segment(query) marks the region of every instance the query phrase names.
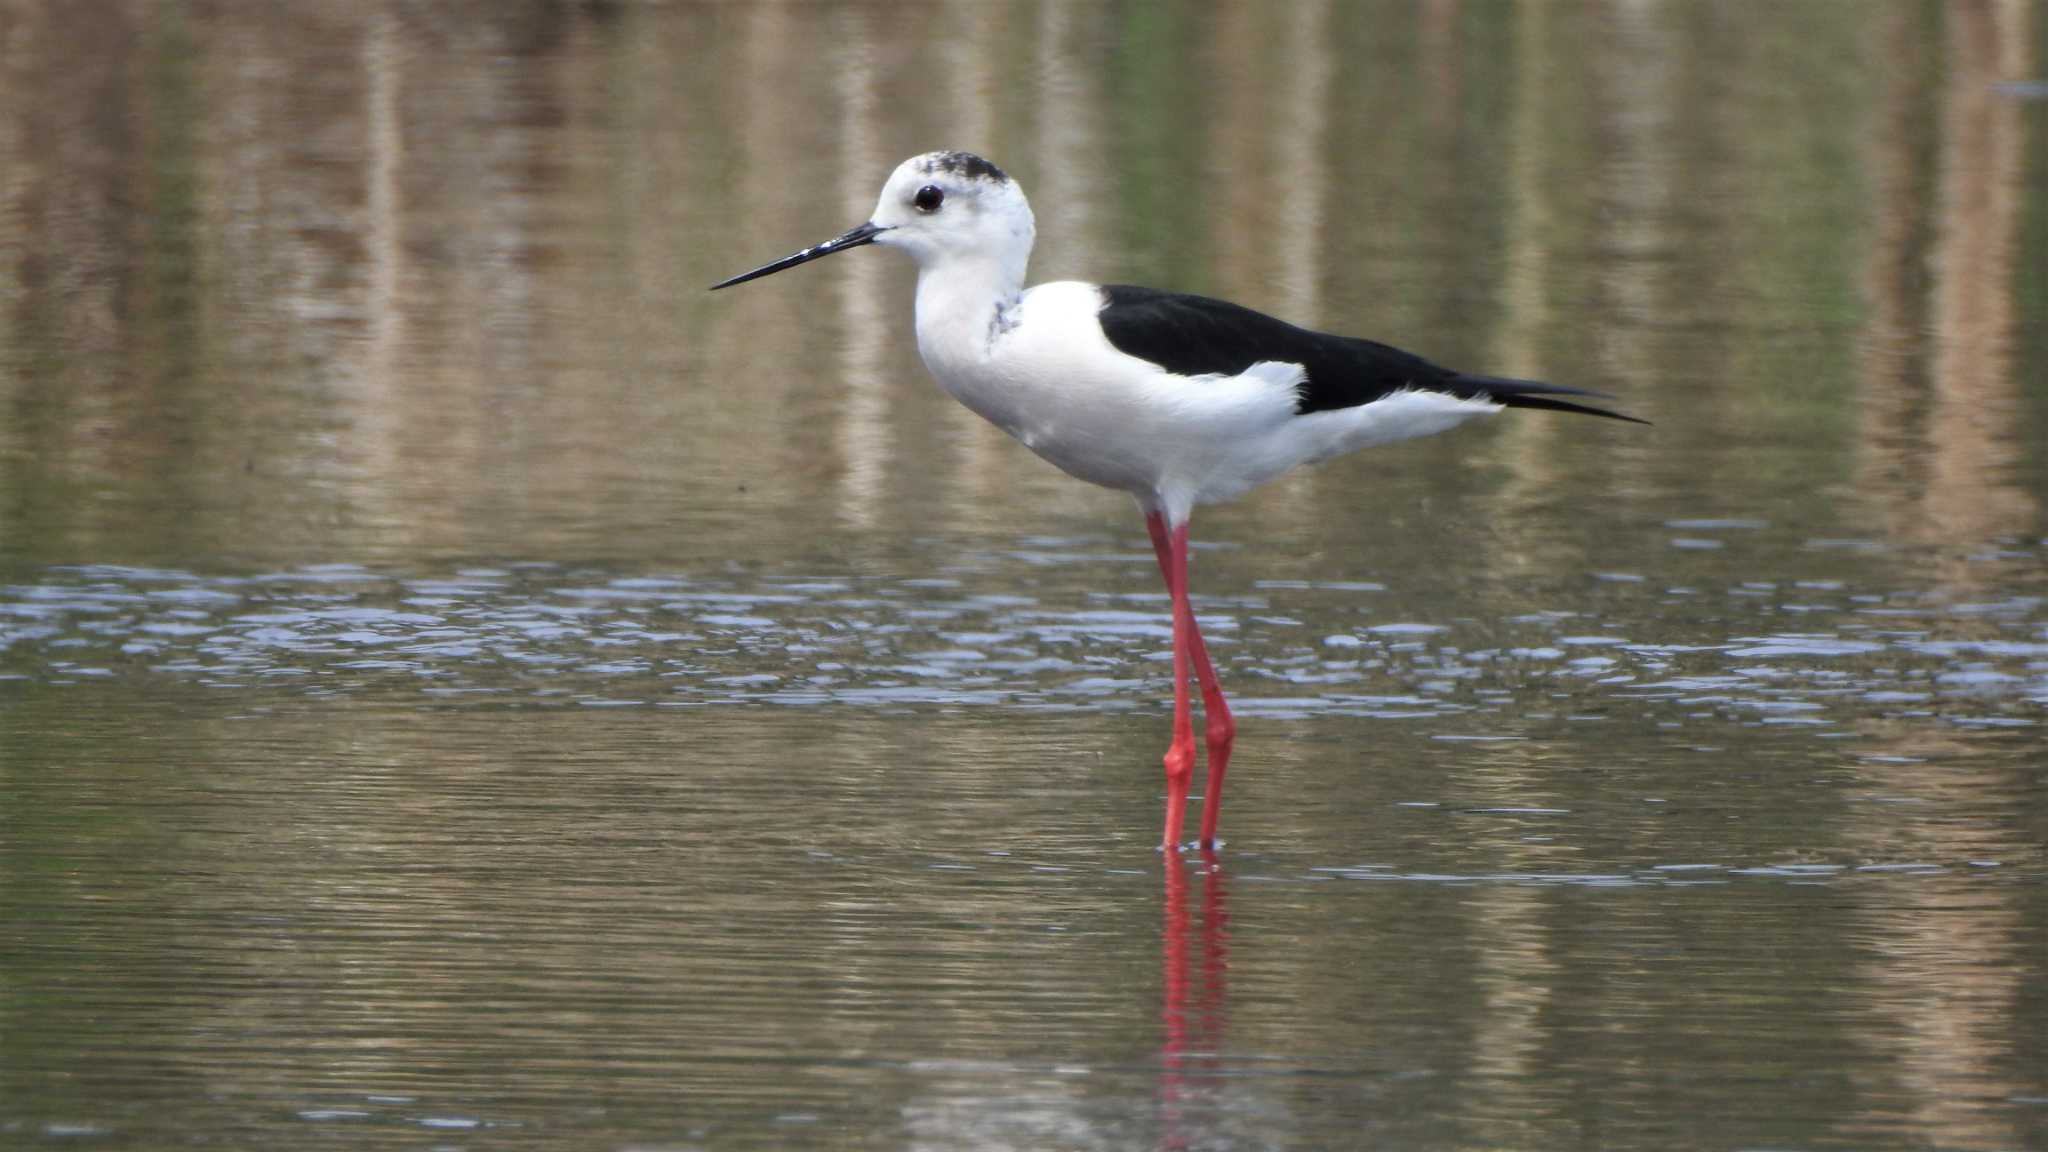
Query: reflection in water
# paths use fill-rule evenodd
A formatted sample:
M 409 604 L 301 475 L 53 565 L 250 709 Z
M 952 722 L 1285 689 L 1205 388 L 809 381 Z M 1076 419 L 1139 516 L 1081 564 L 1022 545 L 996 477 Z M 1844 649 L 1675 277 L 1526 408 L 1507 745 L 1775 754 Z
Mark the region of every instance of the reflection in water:
M 0 85 L 56 96 L 8 101 L 1 324 L 17 554 L 47 561 L 191 560 L 259 551 L 272 561 L 568 549 L 591 555 L 715 556 L 857 528 L 1066 531 L 1123 503 L 1075 488 L 933 393 L 907 341 L 907 272 L 879 255 L 818 273 L 840 307 L 821 315 L 816 287 L 758 293 L 716 308 L 699 299 L 709 271 L 830 232 L 866 206 L 879 174 L 938 141 L 983 148 L 1020 172 L 1045 217 L 1039 274 L 1148 279 L 1210 291 L 1456 359 L 1625 391 L 1654 417 L 1656 446 L 1587 433 L 1566 445 L 1539 419 L 1343 462 L 1215 514 L 1270 523 L 1321 548 L 1376 556 L 1404 534 L 1355 511 L 1355 493 L 1419 471 L 1444 516 L 1524 537 L 1495 555 L 1512 563 L 1568 564 L 1598 538 L 1593 527 L 1532 540 L 1520 510 L 1549 498 L 1614 500 L 1638 520 L 1706 475 L 1721 505 L 1768 502 L 1789 487 L 1829 491 L 1836 507 L 1792 510 L 1821 534 L 1954 543 L 2027 530 L 2041 510 L 2013 471 L 2040 437 L 2008 351 L 2018 312 L 2017 252 L 2038 216 L 2023 161 L 2036 121 L 1996 85 L 2036 69 L 2038 5 L 1885 6 L 1873 37 L 1848 13 L 1757 13 L 1753 38 L 1695 7 L 1224 5 L 1214 20 L 1051 2 L 1019 14 L 967 3 L 905 23 L 868 7 L 281 8 L 180 22 L 174 10 L 30 6 L 13 23 Z M 1221 88 L 1214 115 L 1163 56 L 1199 61 Z M 1738 445 L 1786 447 L 1765 470 L 1734 463 Z
M 2030 74 L 2028 14 L 2021 6 L 1957 5 L 1943 10 L 1948 67 L 1937 68 L 1936 50 L 1900 11 L 1890 12 L 1886 40 L 1894 61 L 1879 137 L 1877 178 L 1882 196 L 1868 282 L 1873 299 L 1865 345 L 1864 455 L 1861 481 L 1868 488 L 1892 493 L 1886 516 L 1893 534 L 1909 539 L 1963 550 L 2005 535 L 2026 532 L 2040 517 L 2038 498 L 2024 487 L 2016 468 L 2022 450 L 2012 431 L 2023 424 L 2020 378 L 2012 369 L 2013 255 L 2023 204 L 2020 194 L 2024 137 L 2021 105 L 1997 93 L 1999 78 Z M 1925 121 L 1940 118 L 1939 148 L 1927 154 Z M 1944 577 L 1962 585 L 1975 579 L 1967 565 L 1951 564 Z M 1924 104 L 1924 86 L 1939 82 L 1943 97 L 1934 109 Z
M 1544 1014 L 1555 1011 L 1560 966 L 1553 954 L 1555 939 L 1546 919 L 1551 907 L 1542 890 L 1531 887 L 1493 887 L 1475 896 L 1475 923 L 1482 935 L 1475 953 L 1478 969 L 1474 978 L 1484 1002 L 1473 1041 L 1473 1077 L 1488 1086 L 1485 1102 L 1474 1110 L 1490 1147 L 1526 1147 L 1538 1134 L 1537 1119 L 1543 1112 L 1540 1071 L 1551 1040 Z
M 1288 193 L 1279 197 L 1280 209 L 1272 231 L 1274 276 L 1280 286 L 1274 304 L 1292 323 L 1321 328 L 1320 286 L 1326 268 L 1320 240 L 1326 233 L 1327 174 L 1323 164 L 1328 152 L 1328 93 L 1336 69 L 1328 43 L 1329 0 L 1306 0 L 1286 6 L 1285 44 L 1281 54 L 1289 80 L 1278 96 L 1287 131 L 1273 133 L 1276 175 Z
M 702 1147 L 2023 1147 L 2048 1145 L 2041 730 L 2048 693 L 2039 357 L 2044 188 L 2040 1 L 1883 5 L 1046 3 L 148 5 L 16 3 L 0 12 L 0 1035 L 0 1143 Z M 707 298 L 718 274 L 851 225 L 895 161 L 941 145 L 982 150 L 1019 174 L 1041 218 L 1036 278 L 1093 277 L 1214 293 L 1473 366 L 1616 390 L 1658 427 L 1625 437 L 1525 418 L 1335 462 L 1207 515 L 1198 586 L 1247 736 L 1228 867 L 1189 859 L 1154 877 L 1165 603 L 1123 497 L 1074 485 L 935 392 L 911 346 L 907 265 L 860 253 L 771 291 Z
M 2009 355 L 2013 317 L 2012 257 L 2019 216 L 2023 143 L 2020 105 L 1996 93 L 2000 78 L 2031 74 L 2029 49 L 2033 42 L 2025 10 L 2019 5 L 1971 4 L 1944 9 L 1950 53 L 1937 190 L 1938 218 L 1929 265 L 1934 278 L 1934 396 L 1927 443 L 1933 467 L 1924 504 L 1928 523 L 1946 540 L 1965 544 L 2025 530 L 2039 521 L 2037 499 L 2014 486 L 2015 447 L 2010 432 L 2017 422 L 2019 378 L 2012 372 Z
M 1103 36 L 1094 23 L 1104 17 L 1100 6 L 1081 0 L 1052 0 L 1039 7 L 1033 73 L 1036 85 L 1033 95 L 1037 133 L 1032 143 L 1033 179 L 1031 194 L 1041 223 L 1033 255 L 1033 280 L 1093 279 L 1101 276 L 1102 227 L 1099 219 L 1108 159 L 1103 149 L 1098 86 L 1102 79 L 1093 64 Z
M 1163 849 L 1164 897 L 1161 942 L 1163 1039 L 1160 1051 L 1160 1134 L 1157 1147 L 1179 1151 L 1205 1144 L 1200 1135 L 1217 1109 L 1215 1101 L 1202 1098 L 1216 1093 L 1225 1064 L 1228 1009 L 1229 928 L 1227 874 L 1213 851 L 1201 849 L 1198 862 L 1184 859 L 1178 848 Z M 1199 935 L 1191 940 L 1192 919 L 1187 901 L 1188 873 L 1191 867 L 1201 875 Z M 1199 953 L 1199 967 L 1193 967 L 1190 951 Z
M 2028 1145 L 2019 1119 L 1997 1104 L 2039 1089 L 2027 1070 L 2034 1054 L 2017 1047 L 2008 1027 L 2021 1003 L 2030 965 L 2020 942 L 2026 931 L 2012 884 L 1991 884 L 1966 894 L 1920 891 L 1862 894 L 1856 906 L 1856 959 L 1874 1001 L 1857 1019 L 1857 1037 L 1878 1059 L 1879 1074 L 1897 1085 L 1898 1125 L 1925 1143 L 2008 1148 Z M 1974 860 L 1991 861 L 2014 844 L 1999 830 L 1986 827 L 1964 831 L 1934 827 L 1929 812 L 1949 807 L 1956 798 L 2014 786 L 2007 768 L 1951 769 L 1931 778 L 1923 766 L 1938 759 L 1894 754 L 1870 770 L 1871 781 L 1884 793 L 1887 818 L 1858 829 L 1873 856 L 1900 853 L 1900 847 L 1939 844 L 1942 853 L 1962 851 Z
M 869 259 L 840 261 L 830 272 L 838 281 L 840 304 L 840 383 L 844 390 L 844 413 L 839 422 L 839 455 L 844 474 L 839 484 L 839 518 L 847 531 L 869 530 L 885 505 L 883 486 L 892 465 L 891 426 L 883 352 L 891 322 L 901 317 L 900 305 L 883 291 L 882 262 L 871 253 Z M 880 117 L 869 22 L 863 13 L 851 10 L 835 14 L 837 90 L 841 112 L 837 138 L 840 200 L 858 205 L 877 150 L 874 127 Z M 848 226 L 866 216 L 855 212 Z
M 1389 591 L 1275 587 L 1239 611 L 1246 726 L 1264 737 L 1245 768 L 1229 867 L 1190 856 L 1156 877 L 1156 717 L 1122 703 L 1150 677 L 1130 639 L 1165 631 L 1156 603 L 1128 612 L 1094 596 L 1150 561 L 1043 545 L 944 577 L 736 580 L 482 569 L 399 581 L 350 567 L 225 579 L 164 571 L 68 573 L 0 597 L 0 786 L 0 904 L 11 1058 L 1 1062 L 0 1123 L 108 1126 L 133 1138 L 235 1129 L 397 1147 L 435 1122 L 472 1121 L 511 1141 L 831 1148 L 856 1131 L 917 1148 L 1340 1147 L 1367 1130 L 1403 1146 L 1645 1144 L 1700 1116 L 1743 1146 L 2027 1142 L 2030 1037 L 2039 1031 L 2041 837 L 2031 734 L 2043 626 L 2033 605 L 1966 617 L 1902 598 L 1882 602 L 1885 646 L 1842 616 L 1796 611 L 1821 589 L 1711 599 L 1683 618 L 1649 594 L 1636 610 L 1537 622 L 1415 621 L 1341 630 Z M 1600 639 L 1599 632 L 1691 631 L 1752 612 L 1701 649 Z M 1741 628 L 1782 616 L 1806 629 L 1737 643 Z M 1480 646 L 1492 629 L 1515 629 L 1523 655 Z
M 387 475 L 395 471 L 396 423 L 403 408 L 396 390 L 403 379 L 405 250 L 401 184 L 404 156 L 403 128 L 400 121 L 400 34 L 394 17 L 385 9 L 367 21 L 362 48 L 366 75 L 365 94 L 367 192 L 364 211 L 365 331 L 359 372 L 339 374 L 336 384 L 358 416 L 350 425 L 354 442 L 346 452 L 370 475 Z M 379 518 L 397 521 L 403 517 L 392 511 Z

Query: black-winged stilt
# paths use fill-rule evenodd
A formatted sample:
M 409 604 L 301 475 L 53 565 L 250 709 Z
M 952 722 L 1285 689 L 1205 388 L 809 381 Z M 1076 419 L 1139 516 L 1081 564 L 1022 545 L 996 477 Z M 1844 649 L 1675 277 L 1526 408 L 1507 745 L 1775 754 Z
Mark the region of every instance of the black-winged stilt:
M 1174 733 L 1165 761 L 1168 794 L 1162 847 L 1177 850 L 1195 756 L 1188 675 L 1191 663 L 1203 696 L 1209 764 L 1199 843 L 1213 847 L 1235 727 L 1188 601 L 1188 522 L 1194 505 L 1231 499 L 1298 466 L 1370 446 L 1439 432 L 1503 408 L 1534 408 L 1644 422 L 1562 397 L 1599 397 L 1599 393 L 1559 385 L 1459 373 L 1385 344 L 1306 330 L 1224 301 L 1139 287 L 1064 281 L 1023 288 L 1035 232 L 1033 213 L 1016 182 L 979 155 L 943 150 L 908 159 L 891 173 L 870 220 L 830 240 L 712 286 L 728 287 L 873 242 L 903 249 L 917 262 L 914 331 L 929 371 L 949 394 L 1070 475 L 1134 495 L 1143 511 L 1172 605 Z

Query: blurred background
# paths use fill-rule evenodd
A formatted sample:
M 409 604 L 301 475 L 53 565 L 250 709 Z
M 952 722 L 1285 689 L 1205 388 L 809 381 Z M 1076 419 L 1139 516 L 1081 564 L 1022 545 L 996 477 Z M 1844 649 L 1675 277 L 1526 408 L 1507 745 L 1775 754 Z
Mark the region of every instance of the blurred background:
M 1656 434 L 1525 419 L 1319 470 L 1225 514 L 1372 549 L 1392 515 L 1369 491 L 1411 472 L 1460 519 L 1504 519 L 1522 504 L 1582 503 L 1587 533 L 1684 505 L 1701 516 L 1739 505 L 1910 543 L 1960 547 L 2041 530 L 2043 294 L 2048 245 L 2039 73 L 2048 32 L 2037 4 L 1003 4 L 179 4 L 83 2 L 7 6 L 0 180 L 0 531 L 9 565 L 566 556 L 687 560 L 753 549 L 858 548 L 860 536 L 908 531 L 1027 532 L 1122 522 L 1124 498 L 1075 486 L 935 394 L 909 340 L 909 268 L 876 252 L 721 296 L 705 285 L 865 219 L 882 179 L 901 157 L 942 145 L 986 152 L 1023 182 L 1041 223 L 1034 277 L 1123 280 L 1226 296 L 1302 323 L 1372 335 L 1472 369 L 1555 378 L 1616 393 Z
M 2040 735 L 2048 677 L 2048 6 L 2036 0 L 729 3 L 0 1 L 0 1144 L 637 1147 L 2038 1147 L 2048 1142 L 2048 783 Z M 1466 369 L 1600 388 L 1654 428 L 1524 413 L 1323 465 L 1196 517 L 1196 601 L 1243 720 L 1220 865 L 1153 854 L 1166 726 L 1165 603 L 1130 500 L 1069 480 L 943 396 L 916 360 L 907 260 L 861 251 L 717 295 L 707 285 L 860 223 L 896 162 L 936 147 L 981 152 L 1021 181 L 1039 222 L 1033 273 L 1218 294 L 1308 326 L 1375 337 Z

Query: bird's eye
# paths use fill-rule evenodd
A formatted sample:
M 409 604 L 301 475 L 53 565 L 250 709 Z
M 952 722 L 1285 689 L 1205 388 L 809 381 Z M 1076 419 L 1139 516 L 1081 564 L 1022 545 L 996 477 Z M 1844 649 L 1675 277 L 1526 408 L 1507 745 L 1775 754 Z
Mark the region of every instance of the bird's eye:
M 927 185 L 920 188 L 916 193 L 913 199 L 914 206 L 920 211 L 928 213 L 938 211 L 943 201 L 944 195 L 941 189 L 933 185 Z

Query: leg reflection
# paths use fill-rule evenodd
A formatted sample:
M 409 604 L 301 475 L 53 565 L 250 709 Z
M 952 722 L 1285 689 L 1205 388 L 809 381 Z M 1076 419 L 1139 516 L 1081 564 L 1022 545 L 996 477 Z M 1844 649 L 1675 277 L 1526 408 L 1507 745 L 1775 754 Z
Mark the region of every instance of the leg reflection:
M 1212 851 L 1202 850 L 1198 862 L 1187 861 L 1177 849 L 1164 852 L 1165 883 L 1162 937 L 1162 1040 L 1160 1088 L 1160 1149 L 1179 1150 L 1192 1147 L 1203 1128 L 1201 1114 L 1210 1110 L 1204 1097 L 1213 1093 L 1227 1024 L 1228 925 L 1226 873 Z M 1202 883 L 1199 937 L 1200 964 L 1191 987 L 1191 915 L 1188 902 L 1189 871 L 1199 873 Z

